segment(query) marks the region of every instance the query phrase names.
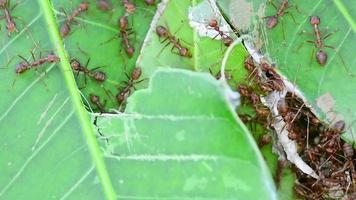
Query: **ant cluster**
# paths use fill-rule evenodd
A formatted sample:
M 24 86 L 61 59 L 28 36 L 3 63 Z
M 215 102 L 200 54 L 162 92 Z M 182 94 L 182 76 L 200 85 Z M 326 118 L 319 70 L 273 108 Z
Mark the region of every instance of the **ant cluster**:
M 129 58 L 133 56 L 135 49 L 129 38 L 129 35 L 134 33 L 128 22 L 127 15 L 135 12 L 135 4 L 128 0 L 122 0 L 126 13 L 118 19 L 118 27 L 119 35 L 122 39 L 121 44 L 126 53 Z M 70 64 L 71 68 L 76 78 L 81 74 L 84 76 L 84 82 L 85 84 L 83 88 L 86 86 L 88 77 L 101 85 L 107 78 L 106 73 L 97 69 L 101 67 L 91 68 L 88 67 L 90 61 L 90 57 L 84 66 L 77 58 L 70 58 Z M 22 74 L 31 69 L 35 69 L 48 63 L 56 63 L 60 61 L 59 57 L 52 53 L 49 53 L 46 57 L 41 57 L 41 53 L 37 60 L 32 50 L 31 53 L 33 60 L 32 62 L 19 55 L 19 56 L 23 61 L 18 64 L 17 65 L 15 70 L 16 74 Z M 125 73 L 128 79 L 125 83 L 125 87 L 121 88 L 116 96 L 116 99 L 120 108 L 125 102 L 128 96 L 132 93 L 132 89 L 136 89 L 135 85 L 144 80 L 138 80 L 142 73 L 141 68 L 137 67 L 133 69 L 133 70 L 130 76 Z M 70 15 L 67 15 L 63 9 L 63 11 L 67 16 L 59 31 L 62 38 L 67 37 L 70 33 L 72 28 L 71 27 L 75 21 L 75 18 L 89 10 L 89 1 L 83 1 L 74 9 Z M 11 16 L 9 10 L 9 1 L 4 0 L 0 0 L 0 8 L 4 11 L 9 34 L 17 30 L 16 25 Z M 106 99 L 102 104 L 101 98 L 97 95 L 90 93 L 89 98 L 90 102 L 102 113 L 107 112 L 105 111 Z M 104 11 L 107 11 L 111 9 L 112 5 L 110 0 L 97 0 L 97 8 Z M 156 1 L 152 0 L 146 0 L 146 5 L 154 5 Z M 174 37 L 170 36 L 169 40 L 172 41 Z M 108 90 L 104 89 L 106 93 Z
M 297 182 L 295 189 L 297 195 L 307 199 L 340 198 L 350 195 L 356 191 L 356 174 L 354 166 L 356 155 L 352 146 L 340 139 L 340 134 L 344 132 L 345 126 L 345 122 L 342 120 L 336 122 L 332 125 L 328 126 L 320 121 L 303 102 L 302 100 L 291 93 L 287 93 L 285 99 L 281 99 L 278 103 L 277 107 L 280 114 L 286 123 L 286 128 L 289 133 L 288 137 L 297 142 L 299 149 L 299 153 L 304 161 L 311 167 L 316 170 L 320 179 L 316 180 L 297 170 Z
M 296 168 L 297 180 L 295 190 L 298 196 L 308 199 L 339 198 L 346 196 L 353 196 L 356 192 L 356 176 L 355 165 L 356 154 L 352 146 L 340 139 L 340 134 L 344 132 L 345 126 L 345 122 L 341 120 L 329 126 L 322 122 L 317 117 L 303 101 L 293 93 L 288 92 L 285 97 L 279 100 L 277 105 L 278 113 L 286 124 L 284 128 L 288 131 L 288 137 L 296 142 L 298 146 L 298 152 L 304 161 L 316 171 L 320 179 L 316 180 L 297 169 Z M 236 87 L 241 96 L 242 105 L 252 105 L 255 115 L 251 114 L 239 113 L 240 118 L 246 123 L 260 126 L 270 130 L 275 121 L 269 108 L 263 104 L 260 97 L 265 95 L 272 91 L 282 91 L 284 88 L 283 80 L 276 72 L 274 68 L 266 63 L 256 65 L 251 57 L 246 57 L 244 65 L 245 69 L 251 74 L 248 77 L 248 84 L 240 84 Z M 271 135 L 266 134 L 260 136 L 258 144 L 261 147 L 271 142 Z M 274 179 L 279 181 L 278 173 Z M 279 166 L 277 172 L 281 170 Z
M 237 89 L 241 95 L 241 99 L 242 105 L 252 105 L 255 115 L 247 114 L 239 114 L 240 118 L 246 123 L 251 123 L 269 129 L 273 123 L 273 119 L 271 111 L 268 107 L 263 104 L 260 97 L 274 90 L 279 91 L 283 89 L 284 85 L 281 77 L 277 73 L 272 66 L 268 65 L 266 62 L 256 66 L 251 56 L 250 56 L 245 59 L 244 66 L 249 73 L 247 80 L 248 84 L 241 84 L 237 85 Z M 260 139 L 259 143 L 261 147 L 262 146 L 270 142 L 271 138 L 270 135 L 263 135 Z

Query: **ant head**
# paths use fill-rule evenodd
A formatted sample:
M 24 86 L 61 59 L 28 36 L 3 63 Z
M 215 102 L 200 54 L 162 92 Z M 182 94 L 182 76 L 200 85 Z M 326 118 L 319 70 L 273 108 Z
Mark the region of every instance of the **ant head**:
M 226 46 L 230 46 L 233 41 L 233 39 L 228 36 L 222 38 L 223 40 L 224 45 Z
M 272 16 L 267 17 L 266 27 L 269 29 L 271 29 L 275 27 L 278 23 L 278 17 L 274 15 Z
M 70 62 L 70 64 L 73 70 L 75 71 L 79 71 L 81 67 L 81 65 L 79 61 L 75 59 L 72 59 Z
M 65 37 L 69 34 L 70 30 L 70 25 L 69 27 L 68 23 L 64 23 L 64 25 L 63 23 L 60 29 L 60 34 L 63 39 Z
M 98 96 L 91 94 L 90 95 L 90 101 L 95 104 L 99 102 L 100 102 L 100 100 L 99 96 Z
M 322 66 L 326 64 L 328 56 L 327 58 L 327 56 L 326 52 L 325 52 L 321 50 L 319 50 L 316 55 L 317 62 L 321 65 L 322 65 Z
M 118 23 L 120 30 L 126 30 L 128 27 L 128 20 L 126 16 L 122 16 L 121 18 L 120 16 Z
M 155 2 L 155 0 L 145 0 L 146 4 L 149 5 L 153 5 Z
M 319 25 L 320 23 L 320 18 L 317 16 L 311 16 L 310 19 L 310 24 L 313 25 Z
M 165 27 L 161 26 L 157 26 L 156 28 L 156 32 L 159 37 L 166 37 L 168 35 L 168 31 Z
M 10 21 L 12 22 L 8 22 L 6 26 L 8 31 L 11 33 L 15 31 L 16 31 L 16 26 L 15 22 L 14 22 Z
M 27 63 L 23 62 L 22 62 L 18 64 L 17 65 L 15 71 L 18 75 L 19 74 L 25 71 L 26 71 L 27 67 Z
M 49 53 L 47 57 L 48 61 L 49 62 L 55 62 L 59 61 L 59 59 L 55 54 L 51 53 L 50 54 Z
M 88 10 L 89 4 L 89 3 L 85 1 L 81 3 L 80 4 L 79 6 L 80 10 L 84 11 Z
M 124 5 L 126 12 L 131 13 L 133 13 L 135 10 L 135 5 L 132 3 L 128 2 L 127 1 Z
M 132 72 L 131 76 L 132 80 L 136 80 L 140 77 L 142 73 L 142 69 L 140 67 L 136 67 Z
M 182 46 L 179 50 L 179 53 L 181 56 L 192 57 L 192 56 L 188 50 L 187 48 L 183 47 Z
M 213 19 L 211 19 L 209 23 L 210 28 L 211 27 L 215 27 L 219 25 L 218 24 L 217 20 Z
M 94 74 L 94 79 L 97 81 L 102 82 L 106 80 L 106 76 L 105 73 L 100 71 L 96 71 Z
M 130 45 L 128 46 L 127 47 L 125 50 L 128 56 L 131 57 L 132 57 L 135 51 L 135 48 Z

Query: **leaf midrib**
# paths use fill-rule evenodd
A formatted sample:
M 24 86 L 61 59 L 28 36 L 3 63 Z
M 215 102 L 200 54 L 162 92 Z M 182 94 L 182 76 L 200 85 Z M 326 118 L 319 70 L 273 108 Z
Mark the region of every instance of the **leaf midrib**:
M 81 97 L 78 91 L 74 77 L 72 73 L 70 65 L 68 59 L 68 55 L 64 48 L 62 40 L 58 31 L 58 27 L 55 19 L 54 12 L 54 8 L 49 0 L 38 0 L 40 8 L 43 12 L 43 16 L 47 24 L 46 28 L 47 27 L 52 44 L 55 46 L 55 50 L 61 60 L 60 64 L 59 64 L 67 86 L 68 88 L 70 97 L 73 103 L 74 110 L 77 115 L 82 130 L 90 152 L 92 158 L 96 168 L 99 179 L 100 178 L 103 190 L 107 198 L 111 200 L 116 199 L 116 195 L 107 170 L 105 164 L 103 157 L 98 144 L 96 140 L 94 130 L 92 127 L 92 125 L 81 99 Z

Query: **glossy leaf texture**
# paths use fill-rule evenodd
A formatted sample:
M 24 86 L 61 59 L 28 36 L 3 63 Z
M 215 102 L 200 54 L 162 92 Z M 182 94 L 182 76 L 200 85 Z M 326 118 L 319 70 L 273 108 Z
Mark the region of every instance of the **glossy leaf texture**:
M 244 29 L 257 40 L 263 43 L 256 44 L 271 60 L 277 64 L 279 71 L 287 77 L 289 81 L 296 84 L 297 88 L 301 91 L 308 101 L 318 112 L 320 117 L 330 122 L 334 122 L 341 119 L 345 120 L 347 125 L 345 137 L 348 140 L 354 141 L 352 134 L 355 127 L 356 109 L 354 87 L 356 84 L 356 59 L 353 52 L 356 39 L 356 14 L 355 16 L 356 5 L 350 1 L 334 0 L 336 1 L 327 0 L 308 2 L 310 1 L 289 1 L 290 6 L 284 16 L 280 17 L 277 26 L 271 30 L 266 28 L 267 19 L 262 17 L 272 16 L 276 14 L 276 10 L 272 4 L 265 1 L 254 0 L 252 1 L 244 1 L 252 10 L 247 21 L 248 26 Z M 310 23 L 310 16 L 317 16 L 321 19 L 319 26 L 321 33 L 323 48 L 316 48 L 316 38 L 313 27 Z M 237 10 L 239 10 L 239 5 L 234 1 L 225 0 L 220 2 L 223 9 L 227 15 L 233 19 Z M 325 65 L 321 66 L 317 61 L 316 55 L 319 50 L 325 51 L 328 57 Z M 278 8 L 280 2 L 272 1 Z M 235 22 L 235 26 L 239 25 Z
M 54 46 L 50 41 L 48 30 L 44 28 L 47 24 L 43 11 L 35 1 L 22 1 L 10 14 L 22 18 L 15 18 L 19 32 L 7 36 L 7 29 L 2 29 L 0 40 L 1 45 L 0 56 L 2 69 L 0 75 L 2 82 L 0 89 L 2 95 L 0 107 L 0 129 L 1 133 L 0 152 L 1 161 L 0 168 L 2 172 L 0 180 L 0 199 L 63 199 L 70 194 L 74 197 L 78 195 L 84 198 L 103 199 L 105 196 L 93 163 L 93 155 L 89 153 L 89 149 L 87 145 L 88 139 L 82 134 L 84 125 L 92 128 L 90 122 L 81 126 L 78 117 L 75 113 L 75 109 L 84 109 L 84 106 L 79 108 L 74 107 L 68 89 L 58 64 L 46 64 L 35 70 L 29 70 L 18 76 L 15 72 L 16 63 L 25 62 L 16 55 L 20 55 L 32 62 L 30 52 L 31 48 L 37 59 L 41 56 L 45 56 L 52 51 L 56 53 Z M 10 7 L 15 2 L 11 1 Z M 71 85 L 73 89 L 77 85 Z
M 148 199 L 152 198 L 169 199 L 175 198 L 182 199 L 237 199 L 275 199 L 276 195 L 271 177 L 263 159 L 253 139 L 232 109 L 221 84 L 206 74 L 190 72 L 186 70 L 164 69 L 154 74 L 147 89 L 137 91 L 133 96 L 129 97 L 126 113 L 122 115 L 98 115 L 97 124 L 103 134 L 103 142 L 107 146 L 106 159 L 115 187 L 120 188 L 119 196 L 123 198 Z M 259 192 L 255 192 L 257 187 Z
M 223 97 L 222 90 L 211 77 L 198 75 L 197 79 L 191 80 L 195 75 L 185 72 L 181 75 L 159 83 L 170 88 L 179 87 L 179 80 L 196 81 L 202 85 L 192 83 L 195 88 L 203 89 L 206 97 L 198 95 L 201 101 L 211 98 L 215 103 L 223 103 L 224 107 L 217 106 L 194 109 L 197 104 L 190 104 L 190 97 L 184 98 L 186 106 L 192 106 L 191 111 L 204 113 L 208 117 L 206 111 L 213 111 L 226 116 L 224 128 L 227 139 L 221 136 L 220 130 L 214 129 L 214 137 L 204 137 L 205 142 L 201 153 L 212 153 L 214 157 L 201 157 L 186 157 L 194 162 L 187 164 L 191 177 L 182 190 L 173 189 L 175 182 L 165 183 L 166 174 L 162 174 L 162 170 L 170 171 L 161 163 L 156 166 L 150 162 L 141 165 L 117 162 L 121 152 L 116 152 L 120 140 L 112 144 L 100 139 L 101 149 L 97 146 L 92 133 L 92 125 L 84 121 L 86 117 L 77 113 L 86 114 L 83 105 L 76 104 L 78 95 L 73 80 L 67 61 L 75 58 L 83 65 L 90 57 L 89 70 L 96 67 L 105 72 L 108 78 L 102 85 L 88 78 L 86 85 L 82 74 L 75 78 L 85 101 L 93 92 L 107 102 L 106 108 L 117 108 L 117 104 L 113 98 L 122 81 L 128 81 L 126 76 L 136 65 L 143 68 L 143 78 L 149 78 L 154 71 L 147 57 L 154 61 L 154 56 L 150 56 L 150 52 L 158 53 L 163 45 L 154 33 L 145 35 L 156 28 L 155 23 L 166 24 L 164 17 L 151 21 L 156 7 L 148 7 L 141 1 L 137 3 L 137 15 L 127 15 L 135 33 L 129 37 L 135 41 L 136 52 L 132 58 L 127 58 L 122 48 L 120 38 L 105 43 L 117 34 L 117 18 L 125 13 L 121 2 L 113 2 L 112 10 L 106 13 L 97 10 L 91 0 L 89 10 L 80 14 L 74 21 L 71 33 L 64 41 L 64 46 L 59 42 L 53 44 L 54 30 L 45 19 L 52 14 L 57 14 L 58 30 L 66 18 L 63 9 L 69 16 L 78 6 L 81 1 L 52 1 L 53 7 L 44 11 L 35 1 L 23 1 L 10 11 L 18 25 L 19 32 L 8 35 L 2 23 L 0 57 L 2 70 L 0 76 L 3 81 L 0 87 L 0 91 L 4 94 L 0 106 L 0 127 L 2 138 L 0 156 L 4 159 L 0 168 L 4 175 L 0 179 L 0 197 L 6 199 L 51 199 L 109 199 L 113 197 L 109 187 L 113 187 L 119 198 L 125 199 L 135 195 L 142 199 L 148 196 L 154 198 L 167 195 L 175 198 L 181 194 L 186 198 L 202 195 L 229 197 L 234 200 L 233 192 L 242 195 L 255 195 L 253 186 L 261 184 L 261 190 L 267 195 L 257 196 L 262 199 L 274 199 L 275 195 L 272 182 L 262 159 L 248 133 L 228 108 L 228 104 Z M 167 47 L 156 60 L 165 64 L 154 66 L 157 68 L 166 66 L 206 71 L 214 64 L 219 63 L 225 48 L 221 45 L 221 41 L 198 37 L 188 25 L 187 16 L 190 6 L 194 6 L 197 2 L 183 1 L 179 4 L 175 1 L 163 1 L 167 9 L 162 10 L 168 19 L 169 28 L 178 37 L 188 41 L 186 44 L 193 54 L 193 58 L 183 58 L 173 53 Z M 17 64 L 24 61 L 17 54 L 32 62 L 31 50 L 37 59 L 45 56 L 52 52 L 56 54 L 65 49 L 70 57 L 61 60 L 61 64 L 47 64 L 18 75 L 14 72 Z M 153 186 L 149 179 L 145 176 L 146 187 L 132 187 L 124 182 L 140 183 L 141 173 L 147 168 L 151 168 L 148 175 L 157 175 L 157 187 L 161 187 L 152 194 Z M 136 133 L 127 123 L 122 123 L 113 129 L 100 132 L 111 143 L 110 132 Z M 231 57 L 241 64 L 246 52 L 240 44 Z M 178 143 L 172 151 L 179 155 L 173 159 L 181 159 L 180 154 L 186 153 L 188 149 Z M 172 180 L 177 179 L 177 174 L 186 177 L 185 172 L 179 168 L 180 163 L 172 162 L 179 167 L 173 169 Z M 220 181 L 221 187 L 210 190 L 214 183 L 215 177 L 204 177 L 211 174 L 210 169 L 216 171 L 216 181 Z M 128 111 L 139 110 L 133 103 L 147 100 L 140 97 L 138 92 L 138 97 L 128 105 Z M 147 38 L 153 41 L 141 50 L 142 42 Z M 159 103 L 168 98 L 157 95 L 152 97 Z M 153 150 L 149 147 L 136 153 L 150 154 Z M 202 134 L 209 130 L 201 126 L 197 131 Z M 161 138 L 148 141 L 162 145 Z M 182 17 L 183 28 L 179 28 L 178 17 Z M 105 164 L 101 157 L 101 150 L 105 151 Z M 132 154 L 126 160 L 140 158 Z M 243 172 L 245 169 L 251 172 L 250 178 Z M 110 174 L 111 183 L 109 179 L 103 179 L 106 173 Z M 170 146 L 156 146 L 159 151 Z M 117 169 L 122 167 L 127 168 L 127 173 Z M 125 122 L 132 119 L 129 113 Z M 223 149 L 227 146 L 225 142 L 231 142 L 228 148 Z M 156 106 L 158 113 L 162 104 Z M 173 85 L 171 82 L 174 78 L 178 78 Z M 122 183 L 128 188 L 122 190 Z M 152 51 L 150 45 L 156 45 Z M 199 174 L 204 170 L 207 174 Z M 223 190 L 228 187 L 230 192 Z M 48 1 L 38 1 L 42 4 Z M 195 167 L 190 170 L 189 165 Z M 194 145 L 190 144 L 191 151 Z

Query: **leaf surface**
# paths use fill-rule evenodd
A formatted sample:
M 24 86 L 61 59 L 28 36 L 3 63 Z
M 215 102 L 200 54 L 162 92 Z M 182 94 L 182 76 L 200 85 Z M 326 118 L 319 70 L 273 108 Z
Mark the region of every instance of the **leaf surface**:
M 159 70 L 153 76 L 148 89 L 140 90 L 130 97 L 126 114 L 117 116 L 98 116 L 98 125 L 108 139 L 106 159 L 112 175 L 114 186 L 121 188 L 120 196 L 140 199 L 157 197 L 167 199 L 175 198 L 184 199 L 211 199 L 275 199 L 276 194 L 273 188 L 273 183 L 264 161 L 247 129 L 243 126 L 230 106 L 223 89 L 217 81 L 205 74 L 195 73 L 183 70 Z M 253 192 L 259 187 L 259 193 Z M 151 190 L 155 191 L 154 196 Z

